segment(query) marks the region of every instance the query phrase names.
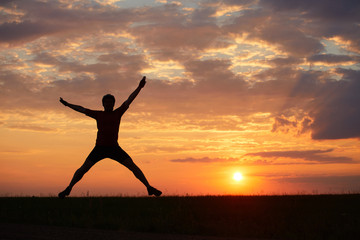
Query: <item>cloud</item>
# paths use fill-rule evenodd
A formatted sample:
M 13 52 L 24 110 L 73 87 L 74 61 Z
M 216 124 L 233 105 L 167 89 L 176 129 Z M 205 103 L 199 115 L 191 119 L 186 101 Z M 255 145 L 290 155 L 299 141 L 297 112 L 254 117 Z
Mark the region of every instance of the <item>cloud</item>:
M 227 40 L 226 35 L 222 35 L 222 32 L 220 28 L 214 24 L 187 26 L 183 26 L 182 24 L 164 25 L 147 26 L 143 26 L 135 27 L 131 30 L 132 34 L 136 37 L 138 42 L 144 47 L 150 50 L 154 57 L 162 61 L 170 59 L 180 60 L 184 58 L 187 58 L 193 54 L 200 53 L 200 51 L 209 48 L 223 48 L 229 46 L 230 44 Z
M 360 125 L 358 124 L 360 121 L 360 97 L 359 93 L 360 89 L 360 83 L 359 79 L 360 75 L 360 71 L 340 69 L 337 69 L 338 73 L 343 74 L 343 81 L 331 82 L 324 87 L 324 92 L 314 100 L 314 103 L 310 112 L 310 116 L 315 120 L 311 125 L 313 139 L 331 139 L 354 138 L 360 138 Z
M 19 23 L 15 22 L 8 23 L 4 23 L 0 25 L 0 42 L 13 43 L 24 42 L 31 41 L 40 37 L 46 34 L 51 34 L 49 33 L 54 32 L 56 31 L 52 27 L 45 24 L 39 23 L 35 23 L 28 21 L 24 21 Z
M 245 116 L 257 112 L 274 112 L 273 132 L 281 130 L 287 132 L 292 128 L 299 133 L 304 133 L 311 129 L 313 139 L 330 139 L 353 138 L 359 137 L 360 132 L 356 126 L 359 121 L 359 101 L 358 92 L 360 88 L 357 80 L 358 72 L 349 70 L 337 69 L 338 73 L 343 75 L 343 79 L 336 81 L 324 78 L 327 73 L 317 72 L 308 72 L 286 68 L 268 69 L 255 77 L 259 79 L 268 78 L 273 79 L 256 82 L 251 88 L 246 81 L 229 70 L 231 63 L 226 60 L 216 60 L 196 61 L 192 60 L 185 63 L 184 68 L 195 81 L 182 80 L 175 83 L 170 81 L 150 80 L 142 96 L 143 101 L 147 106 L 144 110 L 155 113 L 163 112 L 189 114 L 196 112 L 199 116 L 211 114 L 218 116 L 225 115 L 234 115 Z M 99 105 L 101 96 L 108 92 L 122 93 L 119 101 L 124 100 L 136 85 L 141 76 L 139 72 L 146 63 L 141 55 L 127 55 L 120 53 L 100 55 L 98 64 L 84 64 L 57 59 L 52 56 L 40 55 L 33 60 L 38 63 L 45 63 L 57 65 L 60 72 L 72 72 L 76 76 L 70 80 L 59 80 L 51 82 L 51 85 L 31 81 L 31 76 L 19 75 L 6 70 L 2 71 L 1 100 L 0 106 L 4 109 L 18 108 L 45 109 L 53 109 L 58 106 L 58 97 L 62 95 L 69 98 L 76 103 L 88 105 L 90 100 L 90 106 Z M 95 74 L 93 79 L 80 75 L 84 72 Z M 210 128 L 215 122 L 194 121 L 194 123 L 207 124 Z M 232 129 L 241 122 L 233 123 L 226 121 Z M 119 74 L 118 69 L 123 69 L 125 73 Z M 131 81 L 126 77 L 134 74 Z M 278 116 L 275 112 L 280 109 Z M 16 99 L 11 98 L 16 95 Z M 297 111 L 288 111 L 292 109 Z
M 256 77 L 260 78 L 267 77 L 273 79 L 255 84 L 252 90 L 257 94 L 266 94 L 270 97 L 284 98 L 284 103 L 279 113 L 274 116 L 273 132 L 279 130 L 287 132 L 292 129 L 301 133 L 311 130 L 313 139 L 335 139 L 360 138 L 360 131 L 357 122 L 360 122 L 360 97 L 358 93 L 360 91 L 359 76 L 359 71 L 339 68 L 335 72 L 343 77 L 339 80 L 333 79 L 327 72 L 294 70 L 287 68 L 278 68 L 264 71 Z M 284 95 L 288 92 L 288 96 Z
M 4 109 L 12 109 L 16 108 L 23 109 L 46 110 L 58 108 L 58 98 L 61 96 L 66 97 L 70 96 L 77 101 L 82 102 L 86 102 L 91 101 L 95 98 L 99 100 L 105 93 L 117 93 L 124 92 L 129 95 L 133 89 L 141 78 L 140 70 L 147 65 L 142 55 L 127 54 L 116 52 L 109 54 L 104 54 L 97 56 L 98 62 L 92 64 L 69 59 L 63 56 L 57 56 L 51 53 L 35 52 L 34 57 L 29 64 L 34 65 L 39 64 L 47 65 L 52 73 L 51 78 L 45 81 L 37 81 L 42 77 L 36 75 L 31 71 L 20 74 L 16 71 L 10 71 L 8 66 L 0 67 L 0 75 L 1 83 L 0 87 L 1 99 L 0 107 Z M 63 74 L 68 77 L 61 79 Z
M 338 36 L 347 41 L 350 41 L 350 43 L 354 49 L 359 52 L 360 50 L 359 32 L 360 28 L 358 24 L 360 20 L 358 12 L 360 11 L 360 5 L 359 1 L 353 0 L 346 0 L 344 1 L 340 0 L 330 1 L 322 0 L 314 2 L 309 0 L 301 0 L 290 1 L 282 0 L 278 1 L 272 0 L 269 1 L 263 0 L 258 4 L 267 9 L 271 9 L 276 14 L 284 14 L 297 15 L 303 19 L 309 20 L 311 21 L 306 21 L 304 31 L 314 36 L 325 37 L 329 38 Z
M 323 37 L 340 36 L 354 44 L 357 31 L 355 25 L 359 18 L 355 11 L 359 4 L 353 1 L 332 1 L 330 5 L 323 2 L 311 4 L 307 1 L 294 1 L 293 5 L 285 1 L 204 1 L 193 11 L 185 11 L 180 4 L 162 4 L 152 7 L 123 8 L 92 3 L 87 5 L 80 2 L 76 5 L 60 1 L 9 1 L 2 4 L 11 20 L 1 22 L 0 27 L 0 41 L 14 45 L 12 49 L 2 49 L 0 76 L 0 109 L 22 109 L 63 111 L 58 102 L 60 95 L 71 102 L 94 108 L 101 108 L 100 97 L 109 92 L 116 95 L 119 102 L 126 98 L 136 86 L 142 75 L 142 70 L 151 68 L 154 59 L 161 62 L 170 60 L 176 63 L 180 70 L 166 80 L 156 75 L 148 79 L 148 84 L 135 104 L 142 103 L 142 110 L 154 114 L 185 114 L 181 122 L 191 128 L 198 124 L 204 129 L 243 130 L 242 126 L 254 113 L 269 113 L 274 122 L 272 131 L 295 132 L 299 134 L 311 131 L 313 139 L 331 139 L 360 138 L 359 94 L 359 71 L 343 69 L 319 70 L 304 70 L 305 62 L 328 64 L 358 62 L 359 56 L 353 53 L 340 55 L 326 53 L 321 41 Z M 241 6 L 237 12 L 230 16 L 215 17 L 217 11 L 225 6 Z M 249 59 L 243 59 L 236 65 L 234 59 L 246 52 Z M 251 62 L 256 65 L 254 70 L 243 70 L 243 66 Z M 256 47 L 263 47 L 271 53 L 263 53 Z M 227 116 L 235 116 L 244 120 L 230 120 Z M 215 49 L 219 51 L 206 55 L 203 54 Z M 334 23 L 333 17 L 340 19 L 339 23 Z M 238 43 L 240 35 L 244 42 Z M 265 67 L 255 63 L 266 63 Z M 330 11 L 324 11 L 323 6 Z M 221 51 L 226 48 L 226 53 Z
M 319 62 L 334 64 L 339 63 L 356 62 L 360 62 L 360 60 L 359 56 L 343 55 L 325 54 L 319 54 L 311 56 L 307 60 L 312 63 Z
M 244 14 L 240 15 L 234 22 L 223 27 L 231 33 L 242 35 L 247 34 L 247 38 L 250 40 L 257 40 L 265 42 L 272 45 L 289 54 L 292 56 L 301 57 L 310 55 L 321 52 L 324 48 L 320 41 L 313 37 L 304 33 L 301 28 L 302 23 L 302 19 L 299 17 L 294 20 L 282 15 L 278 15 L 260 8 L 261 9 L 253 9 L 244 11 Z
M 273 161 L 263 160 L 250 160 L 246 159 L 230 158 L 208 158 L 210 157 L 196 158 L 189 157 L 187 158 L 179 159 L 175 159 L 169 160 L 170 162 L 181 163 L 230 163 L 238 165 L 250 166 L 269 165 L 283 165 Z
M 190 157 L 186 158 L 169 160 L 170 162 L 181 163 L 233 163 L 239 165 L 281 165 L 304 164 L 327 164 L 342 163 L 349 164 L 358 163 L 353 159 L 348 157 L 340 156 L 331 156 L 326 153 L 332 153 L 335 149 L 329 149 L 325 150 L 310 150 L 288 151 L 277 151 L 246 153 L 241 159 L 235 158 L 213 158 L 209 157 L 197 158 Z M 275 160 L 280 158 L 299 159 L 306 161 L 304 162 L 280 162 Z M 246 158 L 247 156 L 260 157 L 262 160 L 256 159 L 250 159 Z M 270 159 L 276 159 L 274 160 L 268 160 Z
M 228 162 L 237 162 L 238 160 L 239 159 L 231 158 L 226 159 L 218 158 L 211 158 L 207 157 L 201 158 L 193 158 L 189 157 L 191 158 L 178 159 L 174 159 L 170 160 L 171 162 L 182 163 L 212 163 L 219 162 L 223 163 Z
M 359 190 L 360 175 L 333 175 L 329 176 L 328 174 L 324 176 L 301 176 L 285 177 L 281 177 L 275 178 L 275 181 L 282 183 L 306 184 L 311 185 L 313 190 L 319 190 L 320 192 L 327 191 L 332 191 L 343 192 L 354 191 L 358 192 Z
M 148 8 L 143 13 L 128 30 L 135 38 L 137 43 L 143 48 L 150 52 L 153 57 L 159 60 L 164 61 L 171 59 L 181 62 L 190 58 L 201 56 L 202 51 L 209 49 L 225 48 L 233 44 L 231 39 L 216 22 L 216 18 L 211 16 L 215 13 L 216 9 L 212 7 L 206 7 L 204 4 L 201 8 L 197 8 L 189 14 L 185 11 L 181 5 L 175 4 L 165 4 L 164 6 Z
M 278 117 L 280 116 L 276 117 L 275 118 L 275 124 L 274 122 L 272 131 L 274 132 L 278 130 L 279 129 L 286 129 L 283 131 L 287 132 L 290 131 L 288 130 L 297 126 L 297 122 L 296 121 L 292 121 L 287 119 L 283 117 Z M 289 129 L 288 127 L 286 126 L 289 126 Z
M 300 58 L 292 57 L 286 57 L 281 58 L 276 58 L 266 61 L 269 63 L 277 67 L 285 67 L 302 63 L 304 61 Z
M 98 5 L 97 6 L 85 5 L 76 7 L 56 1 L 45 2 L 33 0 L 27 1 L 22 1 L 16 0 L 4 4 L 3 7 L 11 12 L 15 9 L 20 12 L 21 18 L 17 18 L 17 21 L 7 22 L 0 24 L 0 42 L 10 43 L 10 45 L 21 44 L 37 39 L 43 36 L 51 36 L 56 35 L 60 38 L 60 34 L 76 34 L 102 31 L 105 32 L 120 29 L 128 24 L 134 17 L 134 13 L 130 9 L 111 8 Z M 10 13 L 9 19 L 12 19 Z M 118 23 L 115 26 L 114 22 Z
M 56 132 L 57 130 L 58 129 L 46 127 L 34 125 L 32 124 L 10 124 L 5 126 L 10 129 L 21 130 L 37 131 L 42 132 Z
M 336 0 L 330 2 L 326 0 L 321 0 L 314 2 L 307 0 L 295 0 L 290 2 L 285 0 L 261 0 L 260 5 L 270 8 L 277 12 L 287 12 L 292 11 L 292 13 L 301 13 L 305 16 L 311 18 L 326 20 L 334 22 L 338 21 L 342 22 L 351 21 L 359 21 L 360 19 L 359 15 L 357 14 L 360 7 L 359 1 L 353 0 Z
M 324 155 L 324 154 L 333 152 L 334 149 L 329 149 L 325 150 L 315 150 L 293 151 L 277 151 L 261 152 L 249 153 L 244 156 L 256 156 L 266 158 L 285 158 L 300 159 L 313 163 L 322 163 L 320 164 L 329 163 L 354 163 L 356 162 L 352 159 L 348 157 L 343 157 Z
M 237 76 L 230 70 L 231 64 L 229 60 L 206 60 L 200 61 L 196 60 L 194 61 L 189 61 L 185 62 L 185 68 L 188 72 L 191 77 L 196 81 L 196 86 L 198 89 L 208 93 L 214 94 L 214 95 L 218 92 L 223 94 L 224 93 L 231 94 L 235 92 L 240 92 L 247 89 L 247 84 L 242 78 Z

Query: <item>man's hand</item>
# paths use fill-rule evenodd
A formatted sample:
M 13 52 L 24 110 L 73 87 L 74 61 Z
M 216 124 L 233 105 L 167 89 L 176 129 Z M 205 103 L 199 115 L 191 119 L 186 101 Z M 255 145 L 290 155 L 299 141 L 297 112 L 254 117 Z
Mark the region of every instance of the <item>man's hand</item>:
M 146 82 L 146 76 L 144 76 L 140 82 L 139 85 L 140 88 L 143 88 L 145 86 Z
M 140 82 L 138 87 L 136 88 L 134 92 L 130 94 L 129 98 L 124 102 L 124 104 L 129 105 L 130 105 L 139 93 L 144 86 L 145 86 L 146 82 L 146 76 L 144 76 Z
M 59 100 L 63 105 L 68 106 L 68 102 L 67 102 L 60 97 L 60 100 Z

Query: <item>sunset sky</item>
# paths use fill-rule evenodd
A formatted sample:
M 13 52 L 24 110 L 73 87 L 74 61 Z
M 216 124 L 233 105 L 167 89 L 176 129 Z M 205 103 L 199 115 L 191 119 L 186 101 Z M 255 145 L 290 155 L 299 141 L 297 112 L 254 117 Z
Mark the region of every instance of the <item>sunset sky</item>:
M 360 192 L 360 0 L 224 0 L 178 1 L 156 0 L 4 0 L 0 4 L 0 196 L 54 196 L 68 185 L 74 172 L 83 162 L 94 146 L 96 137 L 96 121 L 59 103 L 59 96 L 71 103 L 95 110 L 102 110 L 101 97 L 109 92 L 117 98 L 117 107 L 129 96 L 143 76 L 147 76 L 147 84 L 122 118 L 119 136 L 119 144 L 143 171 L 151 184 L 163 191 L 165 195 L 342 193 Z M 126 168 L 111 160 L 107 159 L 96 164 L 73 189 L 72 196 L 97 195 L 146 195 L 146 189 Z M 233 179 L 235 172 L 242 173 L 243 179 L 239 181 Z

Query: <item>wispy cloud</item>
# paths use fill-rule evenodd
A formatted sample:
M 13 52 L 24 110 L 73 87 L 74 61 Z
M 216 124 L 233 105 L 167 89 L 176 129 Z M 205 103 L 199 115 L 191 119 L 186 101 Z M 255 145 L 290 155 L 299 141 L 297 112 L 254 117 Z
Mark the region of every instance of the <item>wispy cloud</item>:
M 301 184 L 305 190 L 307 186 L 313 193 L 330 193 L 334 192 L 339 193 L 358 193 L 360 186 L 359 181 L 360 183 L 360 175 L 301 175 L 299 176 L 288 176 L 275 178 L 271 179 L 282 184 L 284 183 L 289 184 Z
M 21 130 L 33 131 L 48 132 L 56 132 L 57 130 L 58 129 L 47 127 L 41 126 L 29 124 L 13 124 L 11 125 L 7 125 L 6 127 L 10 129 Z
M 195 158 L 189 157 L 191 158 L 175 159 L 170 160 L 171 162 L 182 163 L 214 163 L 219 162 L 223 163 L 230 162 L 237 162 L 238 160 L 239 159 L 231 158 L 226 159 L 218 158 L 211 158 L 207 157 L 199 158 Z
M 260 152 L 248 153 L 241 157 L 237 158 L 209 158 L 211 157 L 195 158 L 191 157 L 180 159 L 174 159 L 170 160 L 171 162 L 182 163 L 232 163 L 238 165 L 246 166 L 275 165 L 283 165 L 306 164 L 332 164 L 336 163 L 351 164 L 359 163 L 356 160 L 349 157 L 340 156 L 336 156 L 328 155 L 334 151 L 333 149 L 329 149 L 325 150 L 320 150 L 286 151 L 278 151 Z M 249 156 L 255 157 L 259 157 L 262 159 L 249 159 Z M 286 159 L 286 161 L 277 161 L 277 159 Z M 295 160 L 304 160 L 300 162 Z
M 318 54 L 310 57 L 307 60 L 312 63 L 320 62 L 323 63 L 335 64 L 342 63 L 353 63 L 360 62 L 359 56 L 353 55 L 344 55 L 326 54 Z
M 277 151 L 261 152 L 249 153 L 244 156 L 256 156 L 264 158 L 276 158 L 274 159 L 280 158 L 301 159 L 306 161 L 310 163 L 322 163 L 320 164 L 329 163 L 356 163 L 356 161 L 351 158 L 342 156 L 335 156 L 327 155 L 327 153 L 331 153 L 335 149 L 329 149 L 325 150 L 315 150 L 293 151 Z

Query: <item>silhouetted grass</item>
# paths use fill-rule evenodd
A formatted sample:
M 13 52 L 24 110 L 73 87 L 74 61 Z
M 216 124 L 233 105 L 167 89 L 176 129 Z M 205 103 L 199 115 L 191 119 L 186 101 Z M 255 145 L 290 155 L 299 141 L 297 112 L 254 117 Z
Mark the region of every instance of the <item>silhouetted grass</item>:
M 0 221 L 4 223 L 23 223 L 87 228 L 118 229 L 128 231 L 165 233 L 222 236 L 294 239 L 360 239 L 360 194 L 350 194 L 348 195 L 308 195 L 274 196 L 211 196 L 189 197 L 162 197 L 158 198 L 138 197 L 96 197 L 60 199 L 49 197 L 6 197 L 0 198 Z

